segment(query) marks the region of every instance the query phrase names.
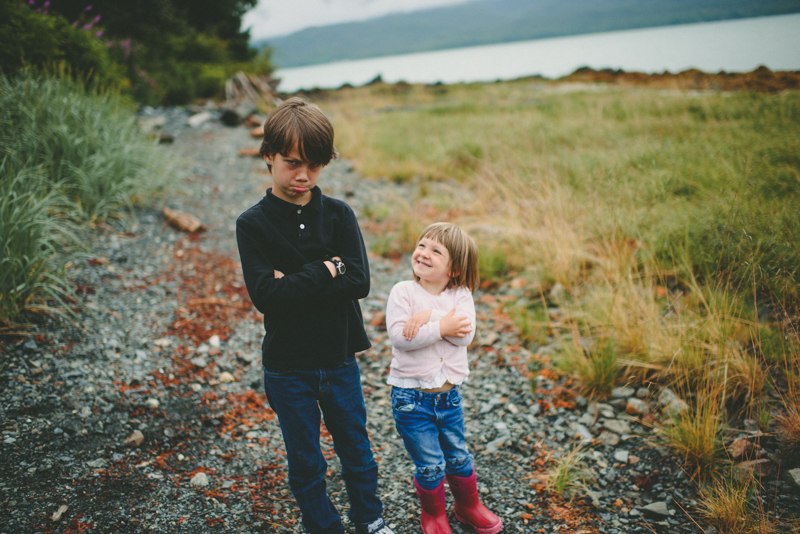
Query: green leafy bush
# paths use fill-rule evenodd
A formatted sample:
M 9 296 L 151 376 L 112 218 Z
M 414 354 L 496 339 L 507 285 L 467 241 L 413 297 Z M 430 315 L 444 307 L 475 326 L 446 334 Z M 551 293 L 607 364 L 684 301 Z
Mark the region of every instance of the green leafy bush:
M 0 0 L 0 41 L 3 45 L 0 49 L 0 69 L 8 75 L 26 67 L 53 67 L 63 63 L 76 76 L 90 80 L 102 86 L 112 86 L 122 89 L 127 89 L 129 83 L 125 76 L 123 67 L 111 58 L 107 46 L 93 33 L 72 25 L 63 17 L 56 14 L 48 14 L 38 13 L 24 4 L 7 0 Z

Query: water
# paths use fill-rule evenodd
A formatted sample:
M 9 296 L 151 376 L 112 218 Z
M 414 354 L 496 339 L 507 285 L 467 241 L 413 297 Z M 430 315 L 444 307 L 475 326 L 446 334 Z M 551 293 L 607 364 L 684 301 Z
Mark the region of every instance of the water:
M 800 70 L 800 14 L 670 26 L 490 45 L 331 63 L 279 70 L 275 75 L 283 79 L 279 89 L 289 92 L 305 88 L 336 88 L 345 83 L 361 85 L 380 75 L 387 84 L 402 81 L 413 83 L 453 83 L 511 79 L 538 74 L 552 79 L 567 75 L 583 65 L 597 69 L 608 68 L 649 73 L 669 71 L 674 73 L 693 68 L 709 72 L 748 72 L 763 64 L 773 70 Z

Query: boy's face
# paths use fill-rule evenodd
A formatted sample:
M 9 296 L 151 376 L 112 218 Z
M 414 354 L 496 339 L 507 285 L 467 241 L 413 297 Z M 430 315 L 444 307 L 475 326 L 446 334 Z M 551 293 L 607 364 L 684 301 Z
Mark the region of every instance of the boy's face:
M 277 197 L 292 204 L 304 205 L 311 200 L 311 190 L 316 184 L 323 166 L 310 163 L 304 160 L 295 143 L 287 157 L 279 153 L 272 156 L 264 155 L 265 162 L 272 166 L 273 187 L 271 192 Z
M 412 254 L 412 267 L 415 274 L 422 281 L 427 282 L 433 285 L 439 285 L 446 286 L 449 282 L 451 277 L 450 254 L 446 247 L 437 241 L 427 238 L 422 238 Z

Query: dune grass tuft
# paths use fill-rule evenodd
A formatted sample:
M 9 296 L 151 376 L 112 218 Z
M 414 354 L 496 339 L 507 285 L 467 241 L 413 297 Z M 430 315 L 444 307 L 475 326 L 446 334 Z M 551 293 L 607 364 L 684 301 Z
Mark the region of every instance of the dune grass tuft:
M 89 90 L 65 77 L 50 77 L 24 73 L 17 77 L 0 76 L 0 187 L 3 193 L 0 205 L 0 323 L 12 323 L 19 320 L 25 311 L 59 311 L 69 314 L 66 302 L 74 297 L 64 270 L 68 257 L 80 244 L 80 228 L 120 215 L 126 209 L 138 205 L 169 187 L 172 182 L 164 154 L 137 128 L 132 110 L 114 95 Z

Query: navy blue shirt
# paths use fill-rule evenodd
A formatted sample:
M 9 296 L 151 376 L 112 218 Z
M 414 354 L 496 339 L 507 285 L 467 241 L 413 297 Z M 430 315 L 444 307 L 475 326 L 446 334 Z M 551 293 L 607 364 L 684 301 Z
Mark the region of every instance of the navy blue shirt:
M 244 279 L 251 300 L 264 317 L 265 336 L 262 345 L 262 363 L 269 370 L 299 370 L 339 365 L 355 353 L 368 349 L 371 345 L 364 329 L 362 316 L 358 299 L 368 296 L 370 285 L 369 265 L 361 232 L 352 209 L 342 201 L 324 196 L 316 185 L 312 190 L 312 199 L 304 206 L 289 203 L 273 195 L 270 188 L 260 202 L 240 215 L 237 221 L 236 232 Z M 333 278 L 324 262 L 333 256 L 340 256 L 346 267 L 346 273 Z M 274 269 L 286 275 L 279 279 L 274 278 Z

